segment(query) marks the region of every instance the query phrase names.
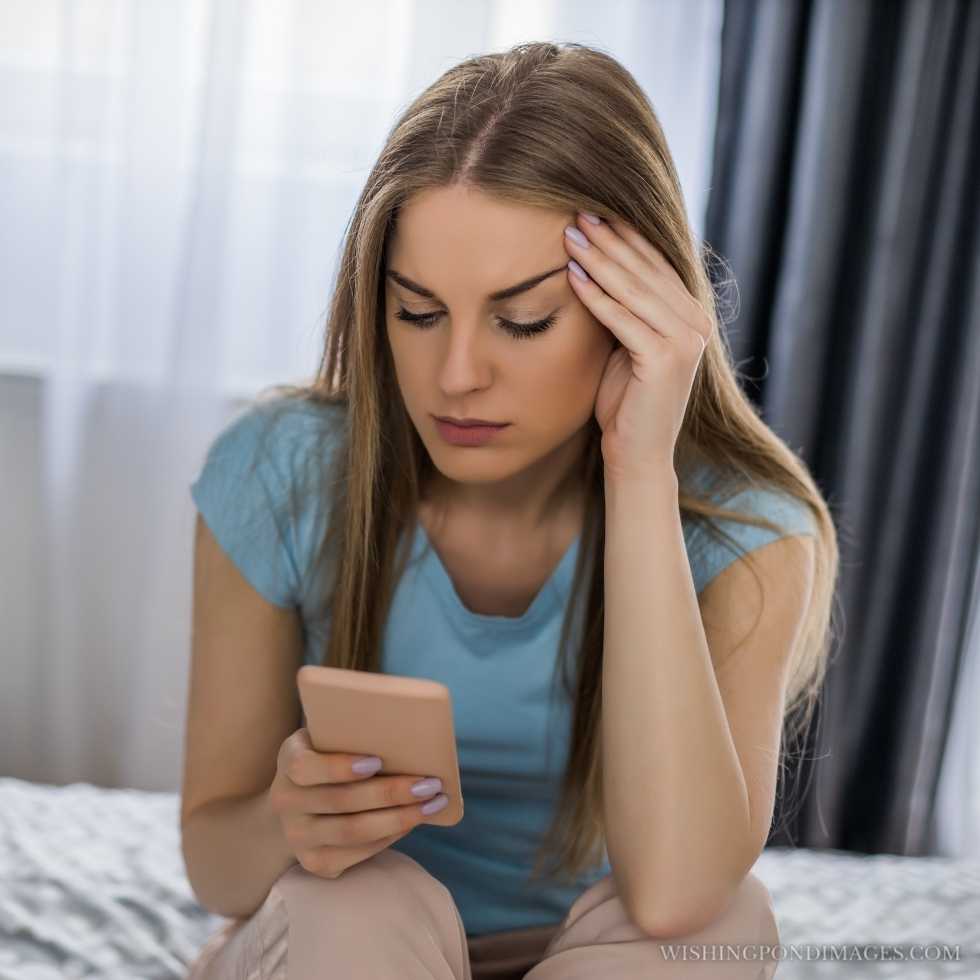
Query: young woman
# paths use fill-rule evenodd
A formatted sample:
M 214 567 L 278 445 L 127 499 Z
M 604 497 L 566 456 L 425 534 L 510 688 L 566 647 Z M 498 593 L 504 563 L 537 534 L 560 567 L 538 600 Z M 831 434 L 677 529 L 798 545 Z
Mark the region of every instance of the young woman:
M 671 156 L 651 106 L 633 78 L 611 57 L 581 45 L 539 43 L 467 60 L 436 80 L 397 121 L 361 195 L 345 243 L 319 374 L 308 387 L 281 386 L 220 433 L 192 490 L 199 512 L 195 544 L 194 629 L 181 816 L 184 860 L 200 903 L 234 920 L 212 938 L 190 969 L 193 980 L 360 977 L 640 978 L 773 976 L 778 933 L 767 889 L 750 871 L 770 832 L 786 718 L 799 706 L 808 725 L 825 665 L 837 564 L 836 536 L 828 509 L 806 467 L 760 419 L 739 388 L 707 273 L 693 242 Z M 354 772 L 352 756 L 314 752 L 303 724 L 294 675 L 303 662 L 434 678 L 450 687 L 466 810 L 455 827 L 432 826 L 411 786 L 425 777 Z M 458 429 L 439 417 L 491 421 L 495 427 Z M 427 780 L 429 803 L 445 797 Z

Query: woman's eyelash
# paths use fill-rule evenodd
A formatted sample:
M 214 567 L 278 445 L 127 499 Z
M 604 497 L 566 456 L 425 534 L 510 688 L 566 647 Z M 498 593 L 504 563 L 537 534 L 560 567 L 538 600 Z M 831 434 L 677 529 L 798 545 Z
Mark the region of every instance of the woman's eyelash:
M 521 338 L 530 337 L 544 332 L 552 326 L 557 318 L 556 314 L 552 314 L 542 320 L 531 323 L 522 323 L 511 321 L 498 317 L 498 321 L 504 330 L 516 337 Z M 424 329 L 432 325 L 442 315 L 441 313 L 413 314 L 403 308 L 399 308 L 395 316 L 399 319 L 416 325 Z

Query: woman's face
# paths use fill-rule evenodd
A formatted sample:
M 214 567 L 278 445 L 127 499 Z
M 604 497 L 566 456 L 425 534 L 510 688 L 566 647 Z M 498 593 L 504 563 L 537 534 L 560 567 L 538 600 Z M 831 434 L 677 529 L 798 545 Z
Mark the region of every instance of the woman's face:
M 574 214 L 503 203 L 475 190 L 457 186 L 420 193 L 403 206 L 390 244 L 385 287 L 385 323 L 399 386 L 409 415 L 438 470 L 453 481 L 472 484 L 503 481 L 537 463 L 546 466 L 562 457 L 561 449 L 581 434 L 592 416 L 598 387 L 615 338 L 578 299 L 569 283 L 563 227 L 574 222 Z M 443 439 L 433 416 L 469 417 L 510 424 L 482 446 L 457 446 Z M 490 295 L 552 271 L 535 286 L 508 298 L 493 300 Z M 516 336 L 504 321 L 527 325 L 547 320 L 551 323 L 527 337 Z M 398 318 L 400 312 L 427 318 L 421 325 Z M 432 294 L 425 297 L 407 286 L 408 281 Z

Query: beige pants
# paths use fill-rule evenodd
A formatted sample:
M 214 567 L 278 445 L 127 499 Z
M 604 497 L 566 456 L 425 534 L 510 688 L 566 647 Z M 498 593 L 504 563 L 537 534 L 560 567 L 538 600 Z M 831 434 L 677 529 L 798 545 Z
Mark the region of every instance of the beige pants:
M 770 980 L 779 963 L 772 955 L 761 959 L 760 944 L 774 945 L 780 942 L 768 888 L 753 873 L 746 876 L 727 911 L 698 932 L 659 941 L 649 936 L 628 919 L 610 874 L 580 894 L 561 924 L 468 937 L 450 891 L 411 857 L 389 848 L 348 869 L 339 879 L 324 879 L 294 864 L 274 884 L 262 906 L 249 918 L 233 919 L 210 939 L 189 969 L 187 980 L 468 980 L 714 980 Z M 688 944 L 687 960 L 680 949 L 672 958 L 666 947 Z M 700 944 L 717 944 L 713 952 Z

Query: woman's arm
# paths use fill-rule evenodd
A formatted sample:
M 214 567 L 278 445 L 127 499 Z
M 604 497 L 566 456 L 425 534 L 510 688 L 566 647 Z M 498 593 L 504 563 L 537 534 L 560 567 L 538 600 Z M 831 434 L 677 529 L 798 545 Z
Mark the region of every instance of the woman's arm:
M 198 901 L 210 911 L 230 917 L 247 916 L 261 905 L 276 879 L 295 861 L 268 799 L 281 743 L 301 725 L 301 710 L 294 679 L 302 660 L 302 632 L 297 610 L 279 608 L 258 594 L 224 553 L 200 515 L 196 523 L 192 655 L 186 727 L 181 812 L 182 851 L 188 877 Z
M 750 841 L 748 792 L 715 677 L 685 545 L 678 502 L 678 480 L 672 467 L 650 481 L 618 484 L 607 480 L 602 725 L 603 786 L 607 849 L 619 891 L 635 922 L 653 932 L 668 931 L 697 909 L 714 910 L 727 901 L 743 875 Z

